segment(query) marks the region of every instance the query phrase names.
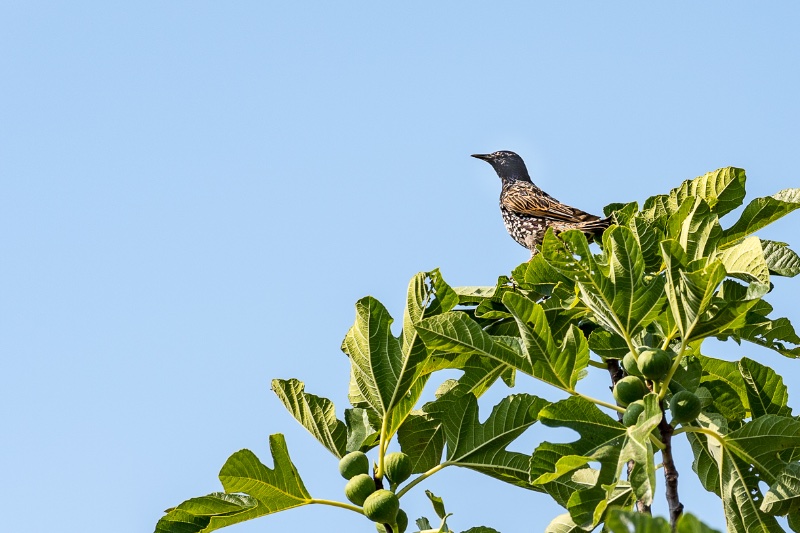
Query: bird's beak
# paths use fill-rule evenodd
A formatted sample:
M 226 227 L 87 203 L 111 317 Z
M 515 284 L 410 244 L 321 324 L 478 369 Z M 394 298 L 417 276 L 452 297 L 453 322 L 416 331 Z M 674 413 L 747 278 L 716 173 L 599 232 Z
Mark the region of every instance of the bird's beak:
M 477 158 L 488 162 L 491 158 L 490 154 L 472 154 L 471 157 Z

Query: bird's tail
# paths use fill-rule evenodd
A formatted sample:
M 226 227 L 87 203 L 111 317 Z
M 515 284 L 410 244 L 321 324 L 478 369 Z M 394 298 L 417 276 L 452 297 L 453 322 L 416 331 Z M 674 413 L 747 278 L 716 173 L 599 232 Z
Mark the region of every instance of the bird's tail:
M 584 232 L 591 235 L 600 237 L 604 231 L 613 223 L 612 217 L 610 216 L 605 218 L 589 221 L 580 224 L 579 228 Z

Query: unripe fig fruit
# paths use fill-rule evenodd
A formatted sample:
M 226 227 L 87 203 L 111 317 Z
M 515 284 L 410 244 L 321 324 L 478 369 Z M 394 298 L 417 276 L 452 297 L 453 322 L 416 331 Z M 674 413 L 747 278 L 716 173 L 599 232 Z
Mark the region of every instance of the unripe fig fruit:
M 627 374 L 634 376 L 641 376 L 641 373 L 638 368 L 637 361 L 632 352 L 628 352 L 624 357 L 622 361 L 622 364 Z
M 646 378 L 655 381 L 661 380 L 668 372 L 672 364 L 672 358 L 668 352 L 657 349 L 646 349 L 639 354 L 638 359 L 638 367 L 642 375 Z
M 394 523 L 399 511 L 399 500 L 393 492 L 383 489 L 379 489 L 368 496 L 364 502 L 363 506 L 364 514 L 371 520 L 382 524 L 387 523 L 391 524 Z
M 363 505 L 368 496 L 375 492 L 376 486 L 372 477 L 367 474 L 358 474 L 349 480 L 345 486 L 345 494 L 348 500 L 357 505 Z
M 410 477 L 413 467 L 410 459 L 405 453 L 399 452 L 388 453 L 384 458 L 384 465 L 385 473 L 390 482 L 397 484 L 401 483 Z
M 395 533 L 404 533 L 408 525 L 408 518 L 406 513 L 401 509 L 400 509 L 395 520 L 397 527 L 399 531 Z M 386 533 L 386 529 L 382 523 L 376 523 L 376 528 L 379 533 Z
M 622 419 L 622 423 L 627 427 L 633 426 L 637 422 L 639 414 L 643 412 L 645 408 L 644 402 L 640 400 L 633 402 L 628 405 Z
M 694 394 L 685 390 L 677 392 L 673 395 L 670 401 L 670 410 L 672 414 L 672 422 L 686 423 L 695 420 L 702 410 L 702 405 L 700 399 Z
M 613 394 L 615 398 L 622 406 L 626 406 L 633 402 L 640 400 L 649 392 L 645 384 L 639 377 L 633 376 L 626 376 L 617 382 L 614 387 Z
M 369 474 L 370 463 L 368 457 L 362 452 L 356 450 L 345 455 L 339 462 L 339 470 L 341 475 L 346 479 L 350 479 L 359 474 Z

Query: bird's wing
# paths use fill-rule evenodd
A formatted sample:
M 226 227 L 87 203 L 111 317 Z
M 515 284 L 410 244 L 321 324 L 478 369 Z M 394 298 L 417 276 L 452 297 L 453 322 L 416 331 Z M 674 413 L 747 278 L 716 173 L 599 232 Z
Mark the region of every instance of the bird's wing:
M 508 209 L 519 214 L 533 216 L 543 217 L 557 220 L 570 221 L 586 221 L 600 219 L 595 216 L 563 204 L 529 182 L 517 182 L 510 185 L 504 192 L 501 198 L 502 204 Z

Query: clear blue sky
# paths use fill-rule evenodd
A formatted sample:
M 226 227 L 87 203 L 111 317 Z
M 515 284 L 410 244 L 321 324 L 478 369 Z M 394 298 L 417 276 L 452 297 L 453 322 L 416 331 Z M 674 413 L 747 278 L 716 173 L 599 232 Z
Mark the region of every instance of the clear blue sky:
M 708 2 L 647 6 L 632 2 L 487 3 L 279 2 L 47 2 L 7 0 L 0 5 L 0 349 L 1 489 L 3 531 L 16 532 L 150 532 L 166 507 L 220 488 L 215 475 L 230 453 L 247 446 L 268 462 L 267 436 L 281 431 L 312 495 L 342 498 L 336 461 L 293 421 L 269 390 L 270 378 L 305 379 L 309 391 L 335 400 L 340 415 L 345 406 L 348 361 L 338 349 L 360 296 L 375 295 L 400 318 L 407 280 L 416 272 L 439 266 L 451 285 L 484 285 L 528 258 L 506 234 L 497 209 L 499 182 L 486 164 L 468 155 L 507 148 L 523 154 L 537 183 L 560 200 L 597 213 L 608 203 L 644 199 L 719 166 L 745 167 L 750 198 L 800 184 L 799 7 L 793 3 Z M 456 530 L 484 523 L 506 533 L 541 530 L 561 510 L 544 495 L 517 490 L 469 472 L 446 469 L 428 487 L 444 498 Z M 230 529 L 241 532 L 297 530 L 371 531 L 372 526 L 354 514 L 331 508 L 297 509 Z M 723 530 L 722 510 L 717 498 L 691 482 L 690 457 L 680 455 L 681 495 L 688 509 Z M 726 358 L 754 357 L 793 377 L 799 364 L 749 346 L 709 346 L 709 353 Z M 780 280 L 770 303 L 800 326 L 800 280 Z M 800 247 L 796 214 L 763 234 Z M 421 489 L 403 499 L 410 516 L 433 515 Z M 529 453 L 537 440 L 571 437 L 535 426 L 517 447 Z M 522 377 L 517 388 L 559 398 Z

